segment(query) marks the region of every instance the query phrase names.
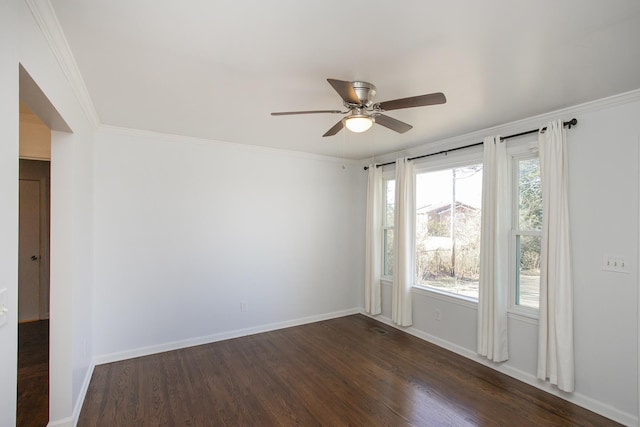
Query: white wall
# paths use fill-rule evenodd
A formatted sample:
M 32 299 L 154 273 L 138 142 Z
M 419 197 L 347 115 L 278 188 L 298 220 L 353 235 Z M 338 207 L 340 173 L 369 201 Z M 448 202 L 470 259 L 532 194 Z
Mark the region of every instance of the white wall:
M 8 44 L 13 35 L 6 17 L 11 5 L 4 1 L 0 6 L 0 49 L 3 53 L 0 57 L 0 91 L 3 95 L 0 99 L 0 289 L 7 288 L 9 301 L 8 324 L 0 328 L 0 398 L 0 424 L 9 426 L 15 424 L 17 348 L 17 283 L 18 213 L 17 193 L 18 173 L 18 71 L 18 56 Z
M 24 67 L 56 109 L 73 130 L 75 134 L 60 134 L 56 131 L 52 137 L 51 288 L 51 403 L 50 408 L 51 420 L 58 425 L 70 424 L 73 410 L 78 405 L 81 385 L 90 365 L 90 349 L 84 354 L 78 351 L 77 341 L 91 340 L 88 334 L 91 327 L 89 313 L 92 260 L 91 233 L 92 200 L 91 195 L 91 144 L 92 132 L 68 81 L 25 0 L 5 0 L 0 3 L 0 128 L 0 288 L 7 288 L 9 292 L 9 323 L 0 330 L 0 425 L 15 425 L 17 332 L 17 241 L 18 159 L 19 63 Z
M 640 109 L 640 92 L 632 94 L 573 108 L 444 142 L 441 146 L 458 146 L 482 140 L 482 135 L 500 134 L 505 135 L 538 127 L 552 118 L 578 118 L 578 126 L 567 131 L 569 154 L 571 233 L 573 247 L 576 390 L 573 394 L 560 393 L 563 397 L 627 424 L 638 425 L 638 236 Z M 477 306 L 473 303 L 461 302 L 420 290 L 414 290 L 413 297 L 414 324 L 410 332 L 475 359 Z M 537 321 L 514 316 L 509 317 L 510 360 L 502 365 L 489 364 L 511 375 L 550 390 L 555 390 L 536 380 Z M 631 264 L 629 274 L 602 271 L 603 254 L 625 256 Z M 387 283 L 383 288 L 383 317 L 390 318 L 390 287 Z M 415 149 L 410 155 L 439 151 L 432 146 Z M 441 321 L 435 321 L 435 309 L 441 310 Z
M 357 310 L 361 303 L 360 286 L 363 280 L 363 218 L 362 169 L 357 165 L 348 163 L 345 171 L 337 159 L 161 135 L 105 130 L 98 135 L 95 150 L 95 242 L 94 350 L 100 362 L 200 342 L 240 330 Z M 246 301 L 248 310 L 241 313 L 241 301 Z

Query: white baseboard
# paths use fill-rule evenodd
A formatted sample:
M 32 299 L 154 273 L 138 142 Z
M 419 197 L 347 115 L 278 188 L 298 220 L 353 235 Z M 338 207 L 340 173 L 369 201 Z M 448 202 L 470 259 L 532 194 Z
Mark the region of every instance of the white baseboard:
M 622 411 L 577 392 L 571 393 L 562 392 L 548 383 L 540 380 L 534 375 L 528 373 L 504 364 L 492 362 L 480 356 L 474 351 L 444 340 L 420 330 L 412 327 L 401 327 L 393 323 L 390 318 L 380 315 L 373 316 L 361 310 L 362 314 L 421 339 L 431 343 L 488 367 L 558 397 L 627 426 L 637 426 L 639 422 L 639 418 L 631 414 Z
M 95 365 L 92 361 L 86 372 L 78 398 L 74 406 L 73 412 L 71 417 L 67 417 L 61 420 L 51 421 L 47 424 L 47 427 L 74 427 L 77 425 L 84 400 L 88 389 Z
M 83 381 L 80 392 L 73 411 L 73 426 L 75 427 L 77 425 L 82 408 L 90 383 L 95 366 L 93 359 Z
M 96 356 L 93 360 L 93 365 L 99 365 L 174 350 L 200 345 L 207 344 L 229 339 L 301 325 L 360 313 L 359 307 L 340 311 L 279 322 L 242 329 L 224 332 L 206 336 L 171 342 L 119 352 Z
M 77 420 L 75 420 L 75 422 L 73 417 L 68 417 L 61 420 L 54 421 L 50 421 L 47 425 L 47 427 L 74 427 L 77 422 Z

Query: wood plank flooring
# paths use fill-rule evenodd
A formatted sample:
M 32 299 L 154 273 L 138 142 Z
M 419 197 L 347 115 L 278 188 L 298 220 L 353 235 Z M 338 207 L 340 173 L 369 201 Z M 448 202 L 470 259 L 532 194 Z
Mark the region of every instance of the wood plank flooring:
M 614 426 L 614 422 L 450 352 L 361 315 L 356 315 L 103 365 L 96 367 L 85 399 L 78 426 L 357 426 Z M 383 335 L 374 329 L 388 331 Z
M 49 320 L 31 322 L 18 324 L 18 363 L 17 406 L 16 423 L 18 427 L 42 427 L 47 426 L 49 419 Z

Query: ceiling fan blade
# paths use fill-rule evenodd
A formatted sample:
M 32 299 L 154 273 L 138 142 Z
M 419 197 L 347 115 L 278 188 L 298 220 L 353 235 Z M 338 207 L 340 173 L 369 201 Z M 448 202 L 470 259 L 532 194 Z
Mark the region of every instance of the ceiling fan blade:
M 395 131 L 399 133 L 404 133 L 410 130 L 413 126 L 388 116 L 380 114 L 375 116 L 375 123 L 383 126 Z
M 329 78 L 327 80 L 331 86 L 332 86 L 345 102 L 358 105 L 362 103 L 352 86 L 351 82 L 338 80 Z
M 342 120 L 340 120 L 330 129 L 323 135 L 323 137 L 332 136 L 338 133 L 343 128 L 343 124 Z
M 301 111 L 279 112 L 272 112 L 271 115 L 274 116 L 291 115 L 312 114 L 326 113 L 333 114 L 338 114 L 343 113 L 342 111 L 338 110 L 314 110 L 310 111 Z
M 416 107 L 440 104 L 446 103 L 446 96 L 442 93 L 439 92 L 430 94 L 393 100 L 382 102 L 378 104 L 383 111 L 388 111 L 392 110 Z

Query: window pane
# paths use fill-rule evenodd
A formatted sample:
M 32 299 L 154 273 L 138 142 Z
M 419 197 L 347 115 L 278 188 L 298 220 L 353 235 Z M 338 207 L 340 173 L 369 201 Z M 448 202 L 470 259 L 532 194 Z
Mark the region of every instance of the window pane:
M 516 283 L 516 304 L 522 306 L 538 309 L 539 305 L 540 273 L 540 260 L 541 238 L 538 236 L 532 236 L 516 235 L 517 254 L 518 258 L 517 262 Z
M 385 229 L 384 231 L 383 264 L 383 276 L 393 276 L 393 229 Z
M 482 190 L 482 164 L 464 167 L 420 174 L 416 175 L 416 262 L 418 283 L 434 287 L 443 291 L 478 298 L 481 202 Z
M 385 180 L 385 205 L 384 220 L 386 226 L 393 226 L 394 222 L 395 191 L 395 180 Z
M 394 219 L 395 197 L 395 180 L 391 179 L 392 180 L 384 180 L 384 206 L 383 219 L 384 223 L 383 234 L 383 268 L 382 272 L 383 276 L 393 276 L 393 229 Z
M 540 230 L 542 226 L 542 200 L 539 159 L 537 158 L 521 160 L 518 163 L 518 228 L 521 230 Z

